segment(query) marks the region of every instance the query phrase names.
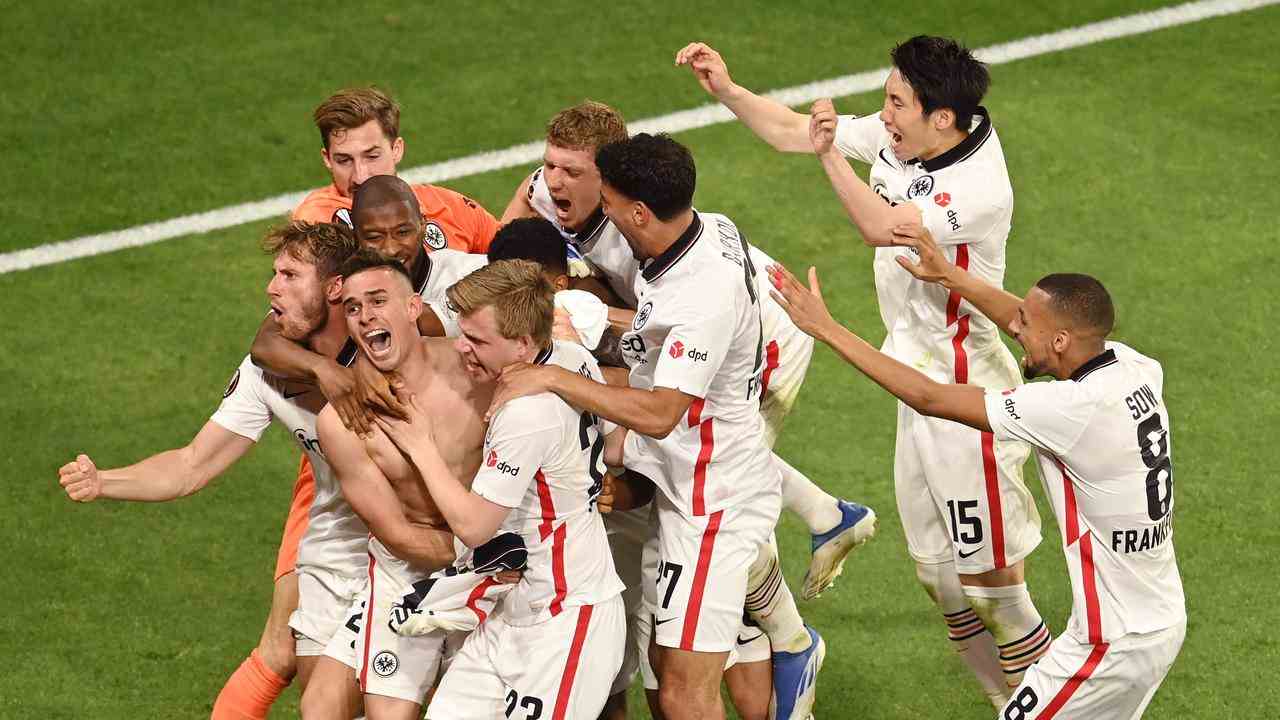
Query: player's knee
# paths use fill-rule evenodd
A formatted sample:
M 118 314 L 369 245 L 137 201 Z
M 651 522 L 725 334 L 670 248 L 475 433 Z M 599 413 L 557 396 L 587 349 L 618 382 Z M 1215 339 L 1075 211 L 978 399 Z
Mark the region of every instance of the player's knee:
M 257 648 L 257 652 L 263 663 L 275 674 L 285 680 L 290 680 L 297 674 L 297 659 L 295 653 L 295 642 L 291 633 L 285 637 L 281 637 L 277 634 L 264 635 Z
M 316 682 L 308 684 L 302 695 L 299 706 L 300 716 L 305 720 L 337 720 L 340 716 L 339 707 L 346 706 L 337 687 L 333 683 Z
M 967 601 L 952 561 L 939 563 L 930 563 L 916 562 L 915 567 L 918 581 L 936 605 L 946 613 L 967 606 Z

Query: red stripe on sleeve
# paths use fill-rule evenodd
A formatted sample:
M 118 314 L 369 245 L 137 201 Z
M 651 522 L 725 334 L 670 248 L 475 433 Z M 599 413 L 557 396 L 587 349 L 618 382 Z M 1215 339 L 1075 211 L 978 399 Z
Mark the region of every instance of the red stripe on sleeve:
M 983 465 L 991 531 L 994 566 L 999 569 L 1007 566 L 1003 529 L 1002 508 L 997 465 L 994 452 L 994 438 L 992 433 L 982 432 L 981 438 Z
M 699 555 L 685 615 L 680 648 L 691 652 L 698 623 L 703 596 L 716 536 L 723 514 L 722 510 L 710 515 L 702 538 Z
M 564 672 L 562 676 L 557 695 L 553 716 L 553 720 L 565 720 L 575 678 L 593 609 L 591 605 L 579 607 L 579 614 Z
M 1096 669 L 1108 648 L 1108 644 L 1096 644 L 1083 665 L 1064 685 L 1054 696 L 1039 716 L 1039 720 L 1052 720 L 1078 689 L 1092 674 Z

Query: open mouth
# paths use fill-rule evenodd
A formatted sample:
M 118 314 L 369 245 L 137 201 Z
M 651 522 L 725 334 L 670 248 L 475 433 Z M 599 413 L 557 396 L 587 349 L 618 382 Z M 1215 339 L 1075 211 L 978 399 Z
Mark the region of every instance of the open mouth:
M 376 329 L 368 332 L 363 335 L 366 344 L 371 354 L 377 356 L 385 355 L 391 346 L 391 335 L 389 331 L 385 329 Z
M 270 310 L 274 318 L 278 320 L 282 318 L 284 314 L 284 310 L 277 305 L 274 304 L 270 305 Z
M 567 215 L 567 214 L 571 208 L 572 204 L 570 200 L 566 198 L 558 198 L 553 196 L 553 201 L 557 209 L 558 214 L 563 215 Z

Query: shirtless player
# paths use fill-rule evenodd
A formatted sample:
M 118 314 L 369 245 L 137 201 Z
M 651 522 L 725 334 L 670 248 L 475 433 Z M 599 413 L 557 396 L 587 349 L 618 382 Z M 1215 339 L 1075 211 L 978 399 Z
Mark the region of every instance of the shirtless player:
M 369 525 L 369 584 L 362 599 L 351 607 L 361 631 L 358 639 L 341 632 L 330 645 L 302 704 L 303 717 L 341 717 L 341 710 L 354 708 L 356 678 L 364 695 L 365 711 L 370 719 L 420 717 L 422 700 L 436 677 L 444 644 L 431 637 L 400 637 L 388 627 L 393 605 L 421 578 L 453 560 L 453 537 L 420 477 L 386 435 L 377 428 L 363 439 L 345 427 L 332 406 L 321 412 L 316 428 L 350 505 Z M 420 337 L 416 323 L 423 305 L 401 263 L 363 249 L 341 268 L 344 277 L 343 302 L 349 333 L 372 364 L 381 372 L 396 372 L 404 383 L 402 390 L 432 399 L 429 407 L 443 459 L 456 477 L 473 477 L 479 468 L 485 429 L 482 416 L 491 398 L 491 386 L 474 382 L 448 340 Z M 388 520 L 406 517 L 411 525 L 438 529 L 438 546 L 434 549 L 407 547 L 382 532 Z M 431 550 L 440 552 L 432 563 Z

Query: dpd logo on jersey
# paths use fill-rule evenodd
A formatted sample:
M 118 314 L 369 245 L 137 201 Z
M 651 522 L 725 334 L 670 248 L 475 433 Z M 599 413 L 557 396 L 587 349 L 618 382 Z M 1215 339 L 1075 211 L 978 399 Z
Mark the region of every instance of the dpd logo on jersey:
M 682 342 L 678 340 L 672 344 L 669 349 L 669 353 L 671 357 L 677 359 L 683 356 L 684 352 L 684 346 Z
M 918 178 L 912 182 L 907 191 L 906 196 L 909 199 L 929 195 L 933 189 L 934 181 L 930 175 L 925 175 Z
M 486 460 L 486 467 L 492 467 L 496 466 L 497 462 L 497 456 L 496 451 L 491 450 Z
M 447 245 L 447 239 L 443 230 L 438 224 L 428 221 L 424 229 L 424 240 L 427 245 L 434 250 L 444 249 Z
M 633 321 L 633 330 L 639 330 L 645 325 L 651 314 L 653 309 L 653 302 L 646 302 L 637 312 Z
M 941 192 L 934 195 L 933 199 L 936 205 L 943 207 L 948 206 L 951 200 L 949 193 Z

